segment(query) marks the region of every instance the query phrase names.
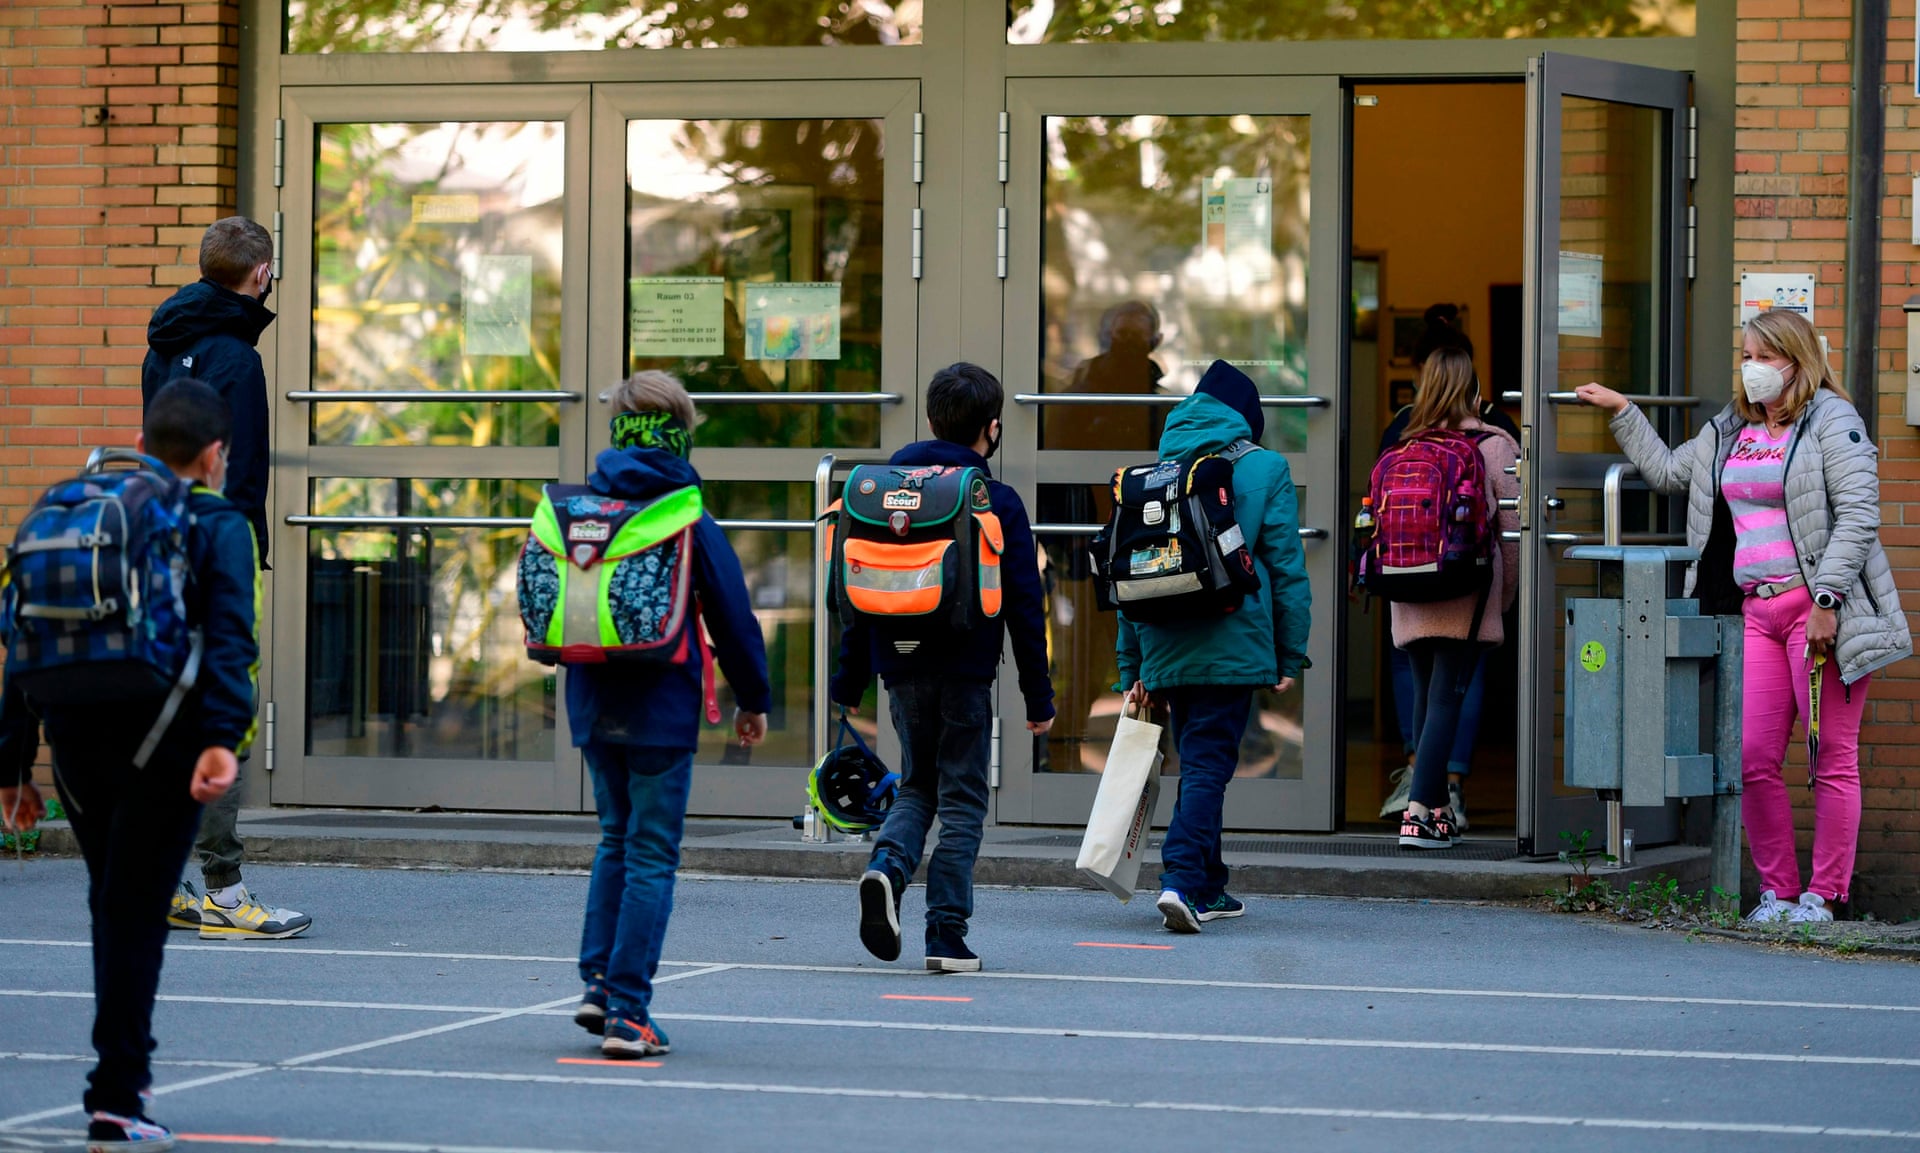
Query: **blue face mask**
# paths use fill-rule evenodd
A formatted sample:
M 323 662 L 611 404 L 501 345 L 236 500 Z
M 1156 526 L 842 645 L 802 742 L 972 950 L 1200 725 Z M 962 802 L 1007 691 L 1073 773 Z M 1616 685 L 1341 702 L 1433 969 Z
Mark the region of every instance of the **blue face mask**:
M 623 450 L 636 447 L 665 449 L 684 460 L 690 456 L 692 445 L 691 432 L 687 425 L 675 415 L 662 411 L 617 413 L 610 421 L 612 447 Z

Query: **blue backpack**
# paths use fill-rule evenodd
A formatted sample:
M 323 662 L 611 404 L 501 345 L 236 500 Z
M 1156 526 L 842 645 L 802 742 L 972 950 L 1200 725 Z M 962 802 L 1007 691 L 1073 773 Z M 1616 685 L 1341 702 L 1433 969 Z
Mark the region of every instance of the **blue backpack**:
M 143 767 L 197 679 L 203 642 L 199 631 L 189 626 L 185 597 L 191 574 L 188 546 L 191 485 L 154 458 L 126 451 L 98 450 L 81 475 L 49 488 L 27 515 L 8 551 L 0 600 L 0 635 L 7 647 L 6 676 L 38 708 L 166 699 L 161 712 L 135 757 L 135 767 Z

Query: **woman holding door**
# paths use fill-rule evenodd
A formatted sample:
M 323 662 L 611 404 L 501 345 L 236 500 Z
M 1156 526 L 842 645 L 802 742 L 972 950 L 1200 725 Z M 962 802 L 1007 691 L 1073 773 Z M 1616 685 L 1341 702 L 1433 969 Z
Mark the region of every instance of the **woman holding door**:
M 1768 311 L 1746 322 L 1740 388 L 1728 406 L 1679 449 L 1669 449 L 1631 399 L 1594 382 L 1577 389 L 1581 401 L 1608 410 L 1614 437 L 1654 491 L 1688 494 L 1687 541 L 1702 554 L 1688 574 L 1687 589 L 1709 611 L 1738 609 L 1744 617 L 1742 814 L 1763 893 L 1747 920 L 1758 923 L 1831 921 L 1830 902 L 1848 900 L 1861 814 L 1858 741 L 1870 675 L 1913 652 L 1910 634 L 1880 539 L 1877 450 L 1841 384 L 1830 371 L 1811 323 L 1795 312 Z M 1809 782 L 1814 791 L 1815 831 L 1810 888 L 1801 891 L 1791 803 L 1781 770 L 1796 715 L 1811 722 Z

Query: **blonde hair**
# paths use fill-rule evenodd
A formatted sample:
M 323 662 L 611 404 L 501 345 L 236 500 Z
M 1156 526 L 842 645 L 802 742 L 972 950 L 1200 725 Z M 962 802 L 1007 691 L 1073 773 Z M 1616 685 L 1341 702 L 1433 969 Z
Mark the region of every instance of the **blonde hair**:
M 1780 399 L 1782 420 L 1788 425 L 1796 422 L 1820 388 L 1829 389 L 1844 399 L 1851 398 L 1826 361 L 1817 332 L 1802 314 L 1781 309 L 1762 311 L 1743 325 L 1743 335 L 1756 338 L 1764 351 L 1789 359 L 1796 369 Z M 1766 419 L 1765 407 L 1748 401 L 1743 388 L 1736 387 L 1733 396 L 1734 408 L 1748 423 L 1763 423 Z
M 637 412 L 664 411 L 678 417 L 691 432 L 696 423 L 695 409 L 691 397 L 679 379 L 666 371 L 646 370 L 635 373 L 624 381 L 601 393 L 598 400 L 613 406 L 618 412 Z
M 1432 352 L 1422 366 L 1417 393 L 1402 439 L 1410 439 L 1436 428 L 1459 428 L 1479 418 L 1479 385 L 1470 354 L 1456 348 L 1441 348 Z

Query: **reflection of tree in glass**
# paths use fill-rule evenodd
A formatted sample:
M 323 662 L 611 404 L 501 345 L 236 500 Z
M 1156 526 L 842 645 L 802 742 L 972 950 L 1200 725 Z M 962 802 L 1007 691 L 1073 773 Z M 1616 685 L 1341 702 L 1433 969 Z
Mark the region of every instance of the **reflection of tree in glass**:
M 923 0 L 456 0 L 292 0 L 288 5 L 288 51 L 296 53 L 336 52 L 505 51 L 635 48 L 838 45 L 919 43 Z
M 1353 0 L 1349 4 L 1315 0 L 1013 0 L 1009 7 L 1011 43 L 1047 43 L 1099 41 L 1253 41 L 1367 39 L 1426 39 L 1692 36 L 1695 28 L 1695 0 Z

